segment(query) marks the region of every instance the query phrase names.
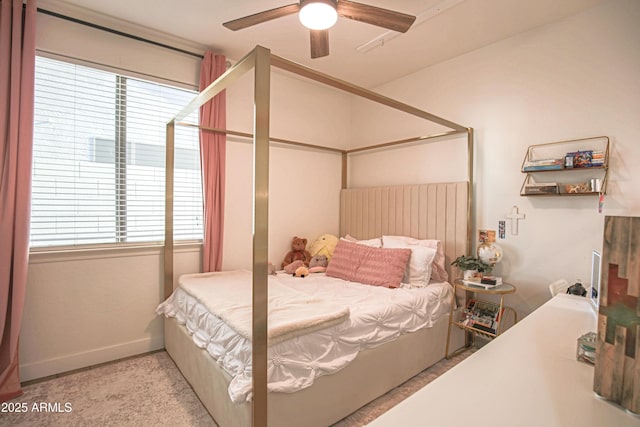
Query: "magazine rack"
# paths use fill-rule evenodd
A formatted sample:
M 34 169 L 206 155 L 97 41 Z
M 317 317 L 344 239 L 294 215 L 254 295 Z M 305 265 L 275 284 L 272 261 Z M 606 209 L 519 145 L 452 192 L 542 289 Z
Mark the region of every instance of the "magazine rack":
M 450 357 L 454 354 L 449 354 L 449 347 L 451 331 L 453 325 L 469 333 L 473 336 L 479 335 L 492 340 L 503 332 L 504 319 L 510 312 L 513 316 L 514 324 L 517 323 L 517 314 L 513 308 L 504 305 L 504 297 L 508 294 L 515 293 L 516 288 L 513 284 L 504 283 L 488 288 L 467 284 L 460 280 L 454 281 L 454 289 L 452 300 L 445 353 L 446 358 Z M 462 290 L 466 291 L 467 295 L 474 294 L 473 299 L 467 297 L 465 307 L 459 315 L 456 315 L 455 308 L 455 298 L 458 290 Z M 500 302 L 496 303 L 476 298 L 475 294 L 496 295 L 500 296 Z

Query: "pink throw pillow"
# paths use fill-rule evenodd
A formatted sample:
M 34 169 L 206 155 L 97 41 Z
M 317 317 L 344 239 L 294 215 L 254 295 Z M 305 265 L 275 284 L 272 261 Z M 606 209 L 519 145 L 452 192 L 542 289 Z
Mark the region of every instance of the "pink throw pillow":
M 340 240 L 335 248 L 333 256 L 327 268 L 326 275 L 365 284 L 393 288 L 399 287 L 411 253 L 411 249 L 401 248 L 377 248 L 354 243 L 344 240 Z

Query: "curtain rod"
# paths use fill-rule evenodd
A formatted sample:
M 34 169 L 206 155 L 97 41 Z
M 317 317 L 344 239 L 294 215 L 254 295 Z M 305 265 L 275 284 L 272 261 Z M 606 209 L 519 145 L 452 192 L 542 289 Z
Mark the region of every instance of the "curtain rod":
M 92 28 L 104 31 L 113 34 L 139 41 L 185 54 L 202 59 L 203 55 L 169 45 L 158 42 L 138 36 L 117 30 L 103 26 L 79 19 L 41 8 L 37 8 L 37 12 L 57 18 L 65 20 Z

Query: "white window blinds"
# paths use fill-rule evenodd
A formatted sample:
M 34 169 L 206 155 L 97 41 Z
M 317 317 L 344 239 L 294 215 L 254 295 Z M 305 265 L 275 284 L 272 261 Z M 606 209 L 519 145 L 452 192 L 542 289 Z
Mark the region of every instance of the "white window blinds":
M 32 247 L 145 242 L 160 242 L 164 240 L 165 134 L 166 122 L 195 96 L 195 92 L 131 78 L 104 71 L 37 56 L 36 66 L 31 243 Z M 202 240 L 202 197 L 197 129 L 177 126 L 176 131 L 174 238 L 178 240 Z M 187 120 L 197 124 L 197 112 Z

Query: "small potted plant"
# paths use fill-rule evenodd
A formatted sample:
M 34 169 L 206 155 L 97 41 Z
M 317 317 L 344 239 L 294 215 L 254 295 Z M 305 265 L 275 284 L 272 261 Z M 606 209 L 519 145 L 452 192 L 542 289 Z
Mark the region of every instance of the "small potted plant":
M 491 273 L 491 266 L 483 262 L 474 256 L 461 255 L 450 264 L 459 268 L 463 273 L 463 279 L 467 280 L 473 277 L 478 273 Z

